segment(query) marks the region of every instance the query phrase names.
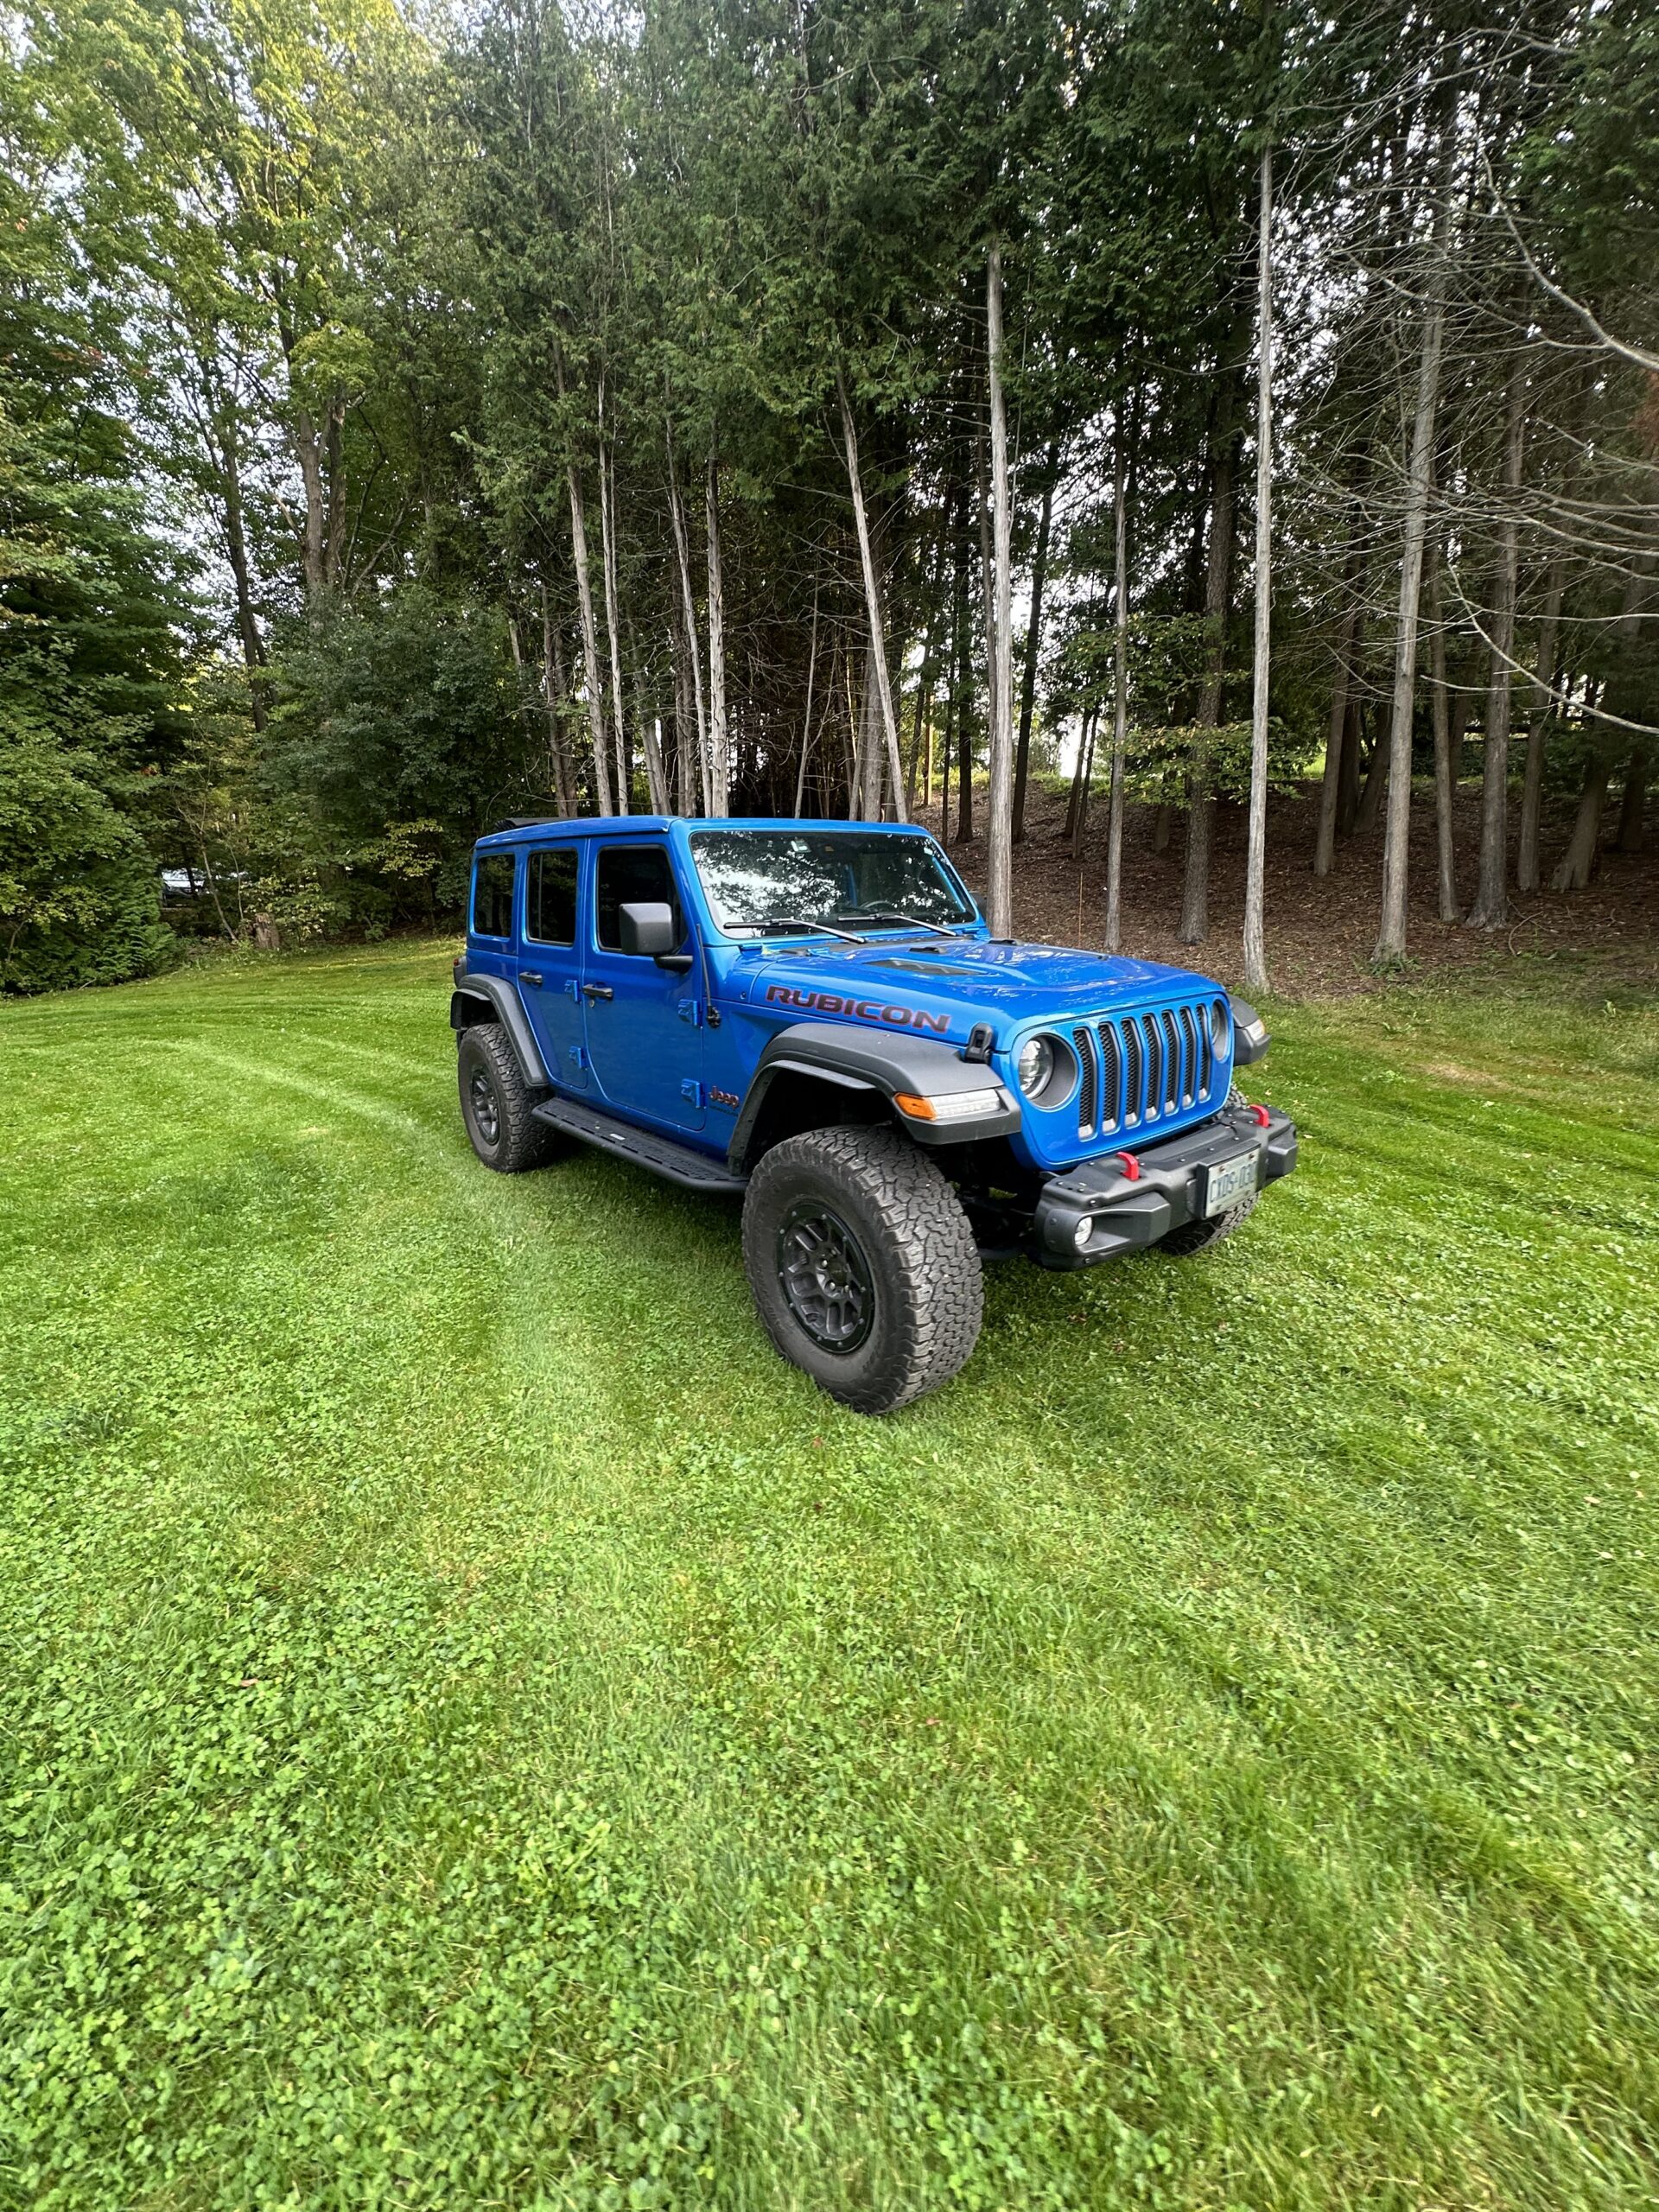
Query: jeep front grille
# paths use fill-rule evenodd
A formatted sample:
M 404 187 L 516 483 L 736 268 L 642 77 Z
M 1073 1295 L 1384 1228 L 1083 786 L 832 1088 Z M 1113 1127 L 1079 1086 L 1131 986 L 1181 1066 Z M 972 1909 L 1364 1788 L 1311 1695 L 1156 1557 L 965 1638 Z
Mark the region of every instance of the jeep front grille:
M 1157 1123 L 1196 1105 L 1211 1102 L 1217 1087 L 1211 1019 L 1224 1025 L 1225 1002 L 1217 1001 L 1103 1019 L 1076 1027 L 1071 1033 L 1081 1072 L 1077 1096 L 1078 1134 L 1084 1140 Z

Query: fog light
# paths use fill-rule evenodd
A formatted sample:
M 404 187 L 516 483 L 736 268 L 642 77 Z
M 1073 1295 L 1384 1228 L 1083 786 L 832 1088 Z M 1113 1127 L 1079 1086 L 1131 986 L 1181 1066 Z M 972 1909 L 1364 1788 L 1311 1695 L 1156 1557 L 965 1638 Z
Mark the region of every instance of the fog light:
M 1077 1248 L 1081 1250 L 1088 1244 L 1092 1235 L 1094 1222 L 1092 1217 L 1084 1217 L 1077 1222 L 1074 1233 L 1074 1241 Z

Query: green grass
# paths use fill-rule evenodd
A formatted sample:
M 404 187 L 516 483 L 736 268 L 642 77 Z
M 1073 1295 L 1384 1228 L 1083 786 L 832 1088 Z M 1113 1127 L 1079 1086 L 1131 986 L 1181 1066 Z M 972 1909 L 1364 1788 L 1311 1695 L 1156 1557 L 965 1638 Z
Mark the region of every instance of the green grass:
M 443 947 L 405 946 L 221 969 L 0 1009 L 0 2201 L 29 2208 L 594 2207 L 1631 2207 L 1659 2202 L 1659 1603 L 1654 1014 L 1567 981 L 1283 1008 L 1262 1093 L 1298 1114 L 1304 1166 L 1229 1247 L 1185 1266 L 1149 1256 L 1073 1278 L 995 1270 L 978 1354 L 945 1393 L 881 1423 L 842 1413 L 774 1357 L 750 1311 L 733 1214 L 590 1154 L 512 1180 L 475 1165 L 454 1113 Z

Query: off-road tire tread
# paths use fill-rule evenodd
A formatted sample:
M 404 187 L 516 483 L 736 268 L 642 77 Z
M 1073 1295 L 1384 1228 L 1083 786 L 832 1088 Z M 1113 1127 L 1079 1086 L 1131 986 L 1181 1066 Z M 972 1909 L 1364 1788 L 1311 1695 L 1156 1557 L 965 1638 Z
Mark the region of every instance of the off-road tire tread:
M 1254 1192 L 1233 1207 L 1213 1217 L 1189 1222 L 1162 1238 L 1155 1248 L 1170 1257 L 1185 1258 L 1198 1255 L 1234 1234 L 1249 1217 L 1256 1206 L 1261 1193 Z
M 1187 1223 L 1162 1239 L 1155 1249 L 1168 1256 L 1180 1259 L 1198 1255 L 1236 1232 L 1254 1211 L 1261 1194 L 1259 1190 L 1217 1217 Z M 1230 1085 L 1226 1104 L 1228 1109 L 1248 1103 L 1236 1084 Z
M 556 1132 L 532 1117 L 531 1095 L 511 1040 L 501 1024 L 491 1022 L 474 1025 L 460 1033 L 458 1042 L 458 1076 L 463 1122 L 476 1154 L 484 1165 L 500 1173 L 519 1173 L 543 1166 L 560 1147 Z M 487 1059 L 501 1117 L 501 1138 L 493 1155 L 479 1145 L 467 1107 L 467 1058 L 469 1041 Z
M 751 1179 L 744 1211 L 744 1258 L 762 1319 L 784 1357 L 803 1365 L 798 1348 L 772 1323 L 760 1287 L 776 1279 L 771 1230 L 764 1225 L 769 1193 L 807 1169 L 854 1182 L 888 1239 L 887 1251 L 866 1254 L 878 1274 L 878 1310 L 888 1309 L 884 1357 L 853 1387 L 838 1389 L 831 1377 L 805 1368 L 830 1395 L 866 1414 L 893 1411 L 949 1381 L 964 1364 L 977 1341 L 982 1314 L 982 1269 L 971 1226 L 953 1187 L 914 1143 L 893 1129 L 858 1125 L 823 1128 L 786 1140 L 765 1155 Z M 900 1280 L 896 1298 L 891 1279 L 895 1261 Z

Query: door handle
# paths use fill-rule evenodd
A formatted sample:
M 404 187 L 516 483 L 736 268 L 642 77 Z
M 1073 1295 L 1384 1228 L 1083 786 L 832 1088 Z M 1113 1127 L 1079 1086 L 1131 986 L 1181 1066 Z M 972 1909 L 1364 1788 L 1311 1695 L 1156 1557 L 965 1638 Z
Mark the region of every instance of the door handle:
M 543 976 L 538 971 L 520 969 L 519 978 L 520 982 L 540 987 L 543 984 Z
M 613 1000 L 614 995 L 613 988 L 601 984 L 583 982 L 582 988 L 589 1000 L 602 999 L 607 1001 Z

